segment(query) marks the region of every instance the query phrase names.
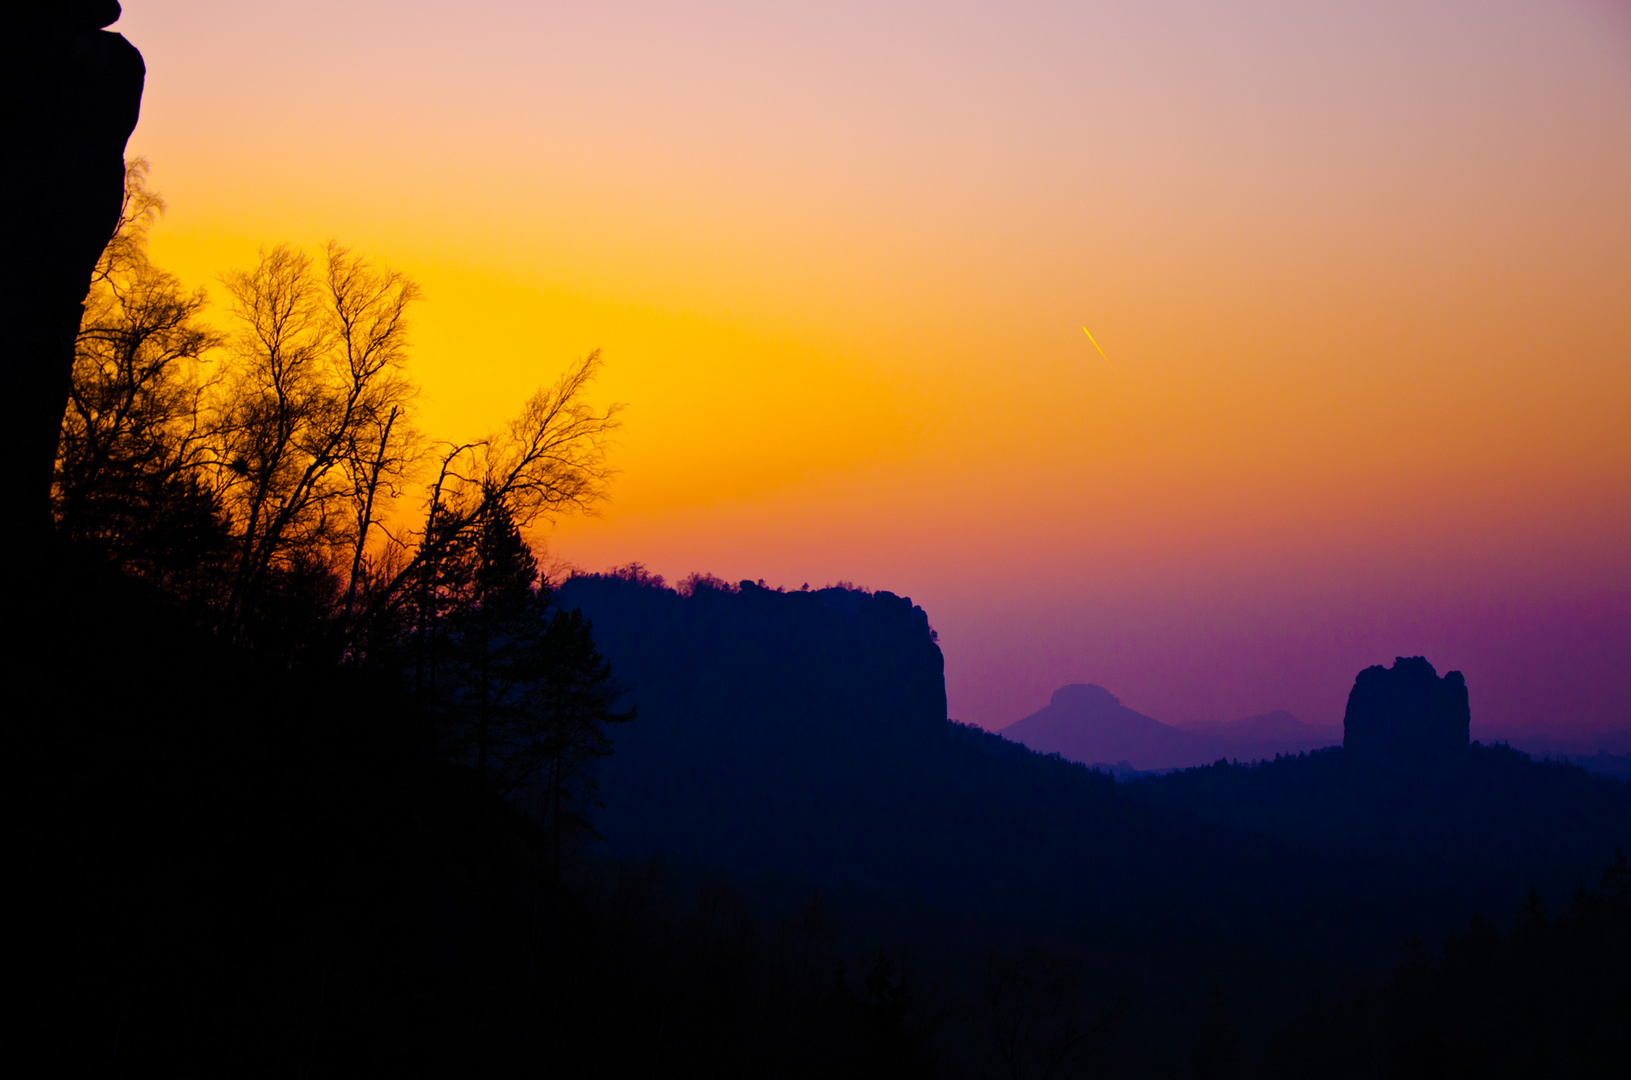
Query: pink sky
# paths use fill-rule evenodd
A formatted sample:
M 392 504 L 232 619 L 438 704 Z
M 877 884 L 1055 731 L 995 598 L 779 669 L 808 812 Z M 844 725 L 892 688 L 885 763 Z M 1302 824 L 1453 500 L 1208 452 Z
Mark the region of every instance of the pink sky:
M 1468 674 L 1476 731 L 1631 726 L 1631 21 L 1625 4 L 1585 2 L 898 4 L 598 4 L 129 1 L 119 28 L 145 53 L 151 75 L 133 146 L 171 203 L 154 255 L 195 285 L 251 260 L 258 244 L 337 239 L 407 270 L 426 287 L 414 362 L 426 431 L 451 438 L 491 428 L 571 357 L 602 347 L 605 397 L 630 403 L 612 501 L 598 519 L 561 521 L 545 538 L 555 556 L 590 569 L 637 559 L 675 580 L 694 569 L 795 587 L 844 579 L 913 596 L 942 635 L 952 716 L 997 728 L 1035 710 L 1063 682 L 1096 681 L 1160 720 L 1226 719 L 1283 707 L 1312 722 L 1335 723 L 1359 668 L 1414 653 Z

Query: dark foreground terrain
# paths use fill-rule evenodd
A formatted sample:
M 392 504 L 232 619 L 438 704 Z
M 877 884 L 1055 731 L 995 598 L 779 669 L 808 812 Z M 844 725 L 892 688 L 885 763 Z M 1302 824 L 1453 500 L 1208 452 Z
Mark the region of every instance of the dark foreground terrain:
M 1628 785 L 1477 744 L 1430 771 L 1357 769 L 1340 748 L 1250 768 L 1221 765 L 1128 784 L 945 720 L 939 653 L 922 612 L 890 594 L 695 587 L 687 597 L 630 574 L 571 581 L 559 600 L 582 608 L 637 711 L 601 768 L 601 844 L 583 848 L 558 883 L 534 822 L 461 768 L 429 754 L 398 674 L 277 662 L 219 643 L 142 585 L 60 554 L 22 611 L 32 632 L 10 659 L 25 889 L 17 968 L 33 991 L 28 1026 L 59 1068 L 116 1072 L 208 1068 L 242 1074 L 400 1069 L 577 1076 L 807 1076 L 1342 1075 L 1619 1075 L 1628 953 L 1626 872 L 1610 868 L 1631 820 Z

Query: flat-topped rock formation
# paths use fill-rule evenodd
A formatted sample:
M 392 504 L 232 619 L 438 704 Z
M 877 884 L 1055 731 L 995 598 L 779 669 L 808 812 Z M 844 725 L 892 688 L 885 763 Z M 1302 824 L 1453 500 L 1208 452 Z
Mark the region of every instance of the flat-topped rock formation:
M 1360 672 L 1349 695 L 1344 722 L 1344 750 L 1351 760 L 1366 765 L 1421 766 L 1451 761 L 1465 752 L 1470 742 L 1470 708 L 1467 686 L 1460 671 L 1451 671 L 1441 678 L 1425 657 L 1398 658 L 1390 669 L 1377 664 Z

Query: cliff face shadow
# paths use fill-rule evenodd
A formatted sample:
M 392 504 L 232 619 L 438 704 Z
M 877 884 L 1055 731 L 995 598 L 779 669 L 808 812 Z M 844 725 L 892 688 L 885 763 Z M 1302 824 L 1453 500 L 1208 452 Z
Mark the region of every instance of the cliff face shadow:
M 120 35 L 101 29 L 119 18 L 120 6 L 111 0 L 66 0 L 50 3 L 27 2 L 8 16 L 0 67 L 4 73 L 8 137 L 17 167 L 8 170 L 7 189 L 14 206 L 7 250 L 14 267 L 0 296 L 0 317 L 8 329 L 0 353 L 6 385 L 4 427 L 8 455 L 22 473 L 22 516 L 30 545 L 42 548 L 50 531 L 50 490 L 59 428 L 67 398 L 82 307 L 94 267 L 118 224 L 124 189 L 124 149 L 138 116 L 146 70 L 139 52 Z

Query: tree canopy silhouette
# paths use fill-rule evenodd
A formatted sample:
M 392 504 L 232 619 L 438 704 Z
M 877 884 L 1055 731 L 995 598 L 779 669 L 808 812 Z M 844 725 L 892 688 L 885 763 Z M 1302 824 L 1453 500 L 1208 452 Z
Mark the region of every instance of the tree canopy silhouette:
M 596 409 L 586 400 L 602 360 L 593 351 L 532 396 L 509 424 L 486 438 L 432 448 L 414 425 L 415 386 L 407 373 L 411 309 L 423 294 L 408 276 L 331 241 L 316 258 L 286 244 L 262 250 L 254 266 L 224 275 L 226 331 L 206 323 L 207 292 L 189 291 L 148 257 L 149 231 L 166 206 L 147 183 L 148 163 L 136 158 L 127 169 L 119 225 L 98 262 L 76 353 L 70 408 L 63 422 L 53 492 L 58 529 L 71 541 L 178 598 L 201 624 L 284 665 L 352 665 L 399 673 L 412 692 L 424 751 L 468 766 L 484 784 L 534 811 L 549 835 L 554 869 L 577 838 L 595 835 L 596 761 L 611 752 L 605 727 L 633 716 L 614 707 L 621 694 L 582 614 L 559 609 L 524 535 L 529 526 L 567 511 L 593 512 L 612 474 L 606 460 L 620 407 Z M 402 505 L 422 481 L 423 513 L 416 526 Z
M 316 258 L 285 243 L 262 250 L 254 267 L 225 273 L 225 330 L 206 322 L 209 297 L 203 289 L 188 291 L 148 256 L 148 236 L 165 203 L 147 184 L 148 164 L 138 157 L 127 168 L 118 226 L 98 261 L 76 350 L 69 409 L 62 423 L 52 503 L 59 533 L 189 602 L 201 617 L 233 638 L 294 661 L 319 655 L 362 663 L 372 654 L 399 655 L 416 633 L 423 653 L 425 621 L 439 618 L 437 594 L 461 585 L 445 578 L 500 518 L 521 531 L 564 512 L 591 512 L 607 493 L 609 440 L 620 424 L 619 405 L 597 410 L 587 400 L 602 360 L 592 351 L 526 401 L 517 416 L 497 433 L 469 442 L 430 444 L 414 422 L 417 388 L 407 373 L 412 310 L 423 292 L 407 275 L 331 241 Z M 423 489 L 423 516 L 416 526 L 402 503 Z
M 100 549 L 115 565 L 156 581 L 173 592 L 196 596 L 210 587 L 227 551 L 228 527 L 210 470 L 213 460 L 208 398 L 213 389 L 209 356 L 224 339 L 200 318 L 208 298 L 203 289 L 187 292 L 176 277 L 153 265 L 147 254 L 148 230 L 164 209 L 163 200 L 146 186 L 148 163 L 138 156 L 129 162 L 118 228 L 96 266 L 76 344 L 73 377 L 59 442 L 54 491 L 58 528 L 70 541 Z

